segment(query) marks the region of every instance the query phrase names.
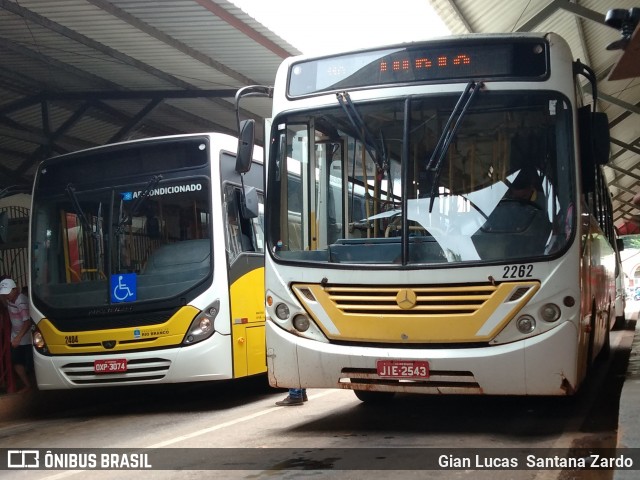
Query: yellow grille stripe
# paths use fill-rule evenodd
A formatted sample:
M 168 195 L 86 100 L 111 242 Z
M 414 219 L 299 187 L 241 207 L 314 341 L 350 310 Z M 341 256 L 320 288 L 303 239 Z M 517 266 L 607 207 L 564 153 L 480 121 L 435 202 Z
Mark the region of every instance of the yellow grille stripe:
M 495 336 L 533 296 L 540 286 L 538 281 L 502 283 L 498 285 L 482 284 L 459 285 L 448 287 L 365 286 L 359 287 L 333 286 L 325 288 L 318 284 L 293 284 L 293 290 L 297 297 L 328 338 L 333 340 L 394 343 L 451 343 L 486 342 Z M 396 301 L 396 295 L 406 288 L 417 294 L 414 308 L 402 309 Z M 496 325 L 485 335 L 478 335 L 479 331 L 499 308 L 503 318 L 491 320 Z M 508 300 L 519 287 L 526 292 L 515 300 Z M 303 293 L 305 289 L 311 292 L 315 301 Z M 330 323 L 335 327 L 329 328 L 323 323 Z
M 161 324 L 90 331 L 63 332 L 54 327 L 48 319 L 44 318 L 37 325 L 45 340 L 50 353 L 54 355 L 67 355 L 129 351 L 141 349 L 164 347 L 180 344 L 193 318 L 198 314 L 199 310 L 191 306 L 184 306 L 167 321 Z M 114 340 L 117 344 L 111 349 L 105 349 L 101 342 Z

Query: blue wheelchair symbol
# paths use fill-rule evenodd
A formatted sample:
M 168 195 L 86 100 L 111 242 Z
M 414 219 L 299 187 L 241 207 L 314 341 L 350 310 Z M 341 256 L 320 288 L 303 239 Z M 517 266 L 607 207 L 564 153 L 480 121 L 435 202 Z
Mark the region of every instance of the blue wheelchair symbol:
M 111 276 L 110 285 L 111 283 L 111 302 L 114 303 L 129 302 L 137 300 L 137 279 L 136 274 L 117 274 Z

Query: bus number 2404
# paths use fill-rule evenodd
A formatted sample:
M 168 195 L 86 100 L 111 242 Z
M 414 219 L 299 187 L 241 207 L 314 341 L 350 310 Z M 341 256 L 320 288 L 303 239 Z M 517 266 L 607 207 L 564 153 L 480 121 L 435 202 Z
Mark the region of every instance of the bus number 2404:
M 530 265 L 507 265 L 503 267 L 503 278 L 513 279 L 520 278 L 532 278 L 533 265 L 529 264 Z

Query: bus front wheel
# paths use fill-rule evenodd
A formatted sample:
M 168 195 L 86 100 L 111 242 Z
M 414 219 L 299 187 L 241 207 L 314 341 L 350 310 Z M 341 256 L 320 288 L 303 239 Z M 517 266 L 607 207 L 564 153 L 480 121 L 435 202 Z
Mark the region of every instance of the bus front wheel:
M 362 390 L 354 390 L 354 393 L 359 400 L 365 403 L 370 404 L 380 404 L 388 402 L 392 400 L 396 392 L 385 392 Z

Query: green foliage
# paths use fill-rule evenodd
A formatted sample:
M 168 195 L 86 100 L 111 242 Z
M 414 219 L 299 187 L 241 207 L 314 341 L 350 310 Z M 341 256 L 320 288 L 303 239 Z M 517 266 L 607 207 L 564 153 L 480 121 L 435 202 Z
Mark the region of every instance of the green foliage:
M 625 250 L 626 249 L 640 249 L 640 235 L 636 234 L 632 235 L 626 235 L 621 237 L 624 243 Z

